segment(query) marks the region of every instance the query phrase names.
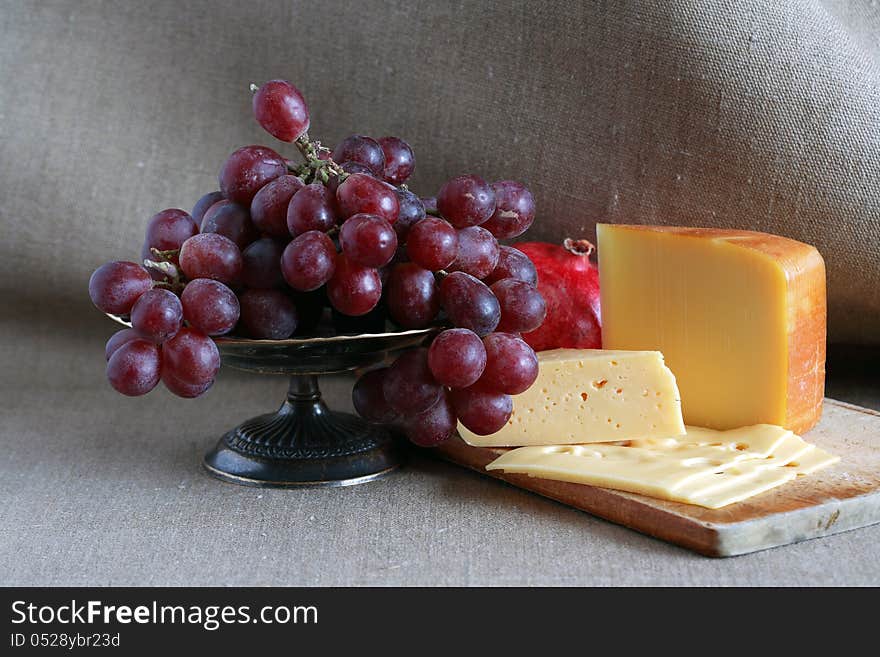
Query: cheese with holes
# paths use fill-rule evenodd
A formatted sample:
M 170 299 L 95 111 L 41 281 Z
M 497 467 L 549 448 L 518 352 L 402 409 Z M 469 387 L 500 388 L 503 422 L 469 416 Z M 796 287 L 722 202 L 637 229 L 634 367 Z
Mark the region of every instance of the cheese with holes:
M 722 429 L 765 423 L 780 425 L 802 434 L 819 420 L 824 389 L 826 320 L 825 269 L 821 255 L 811 246 L 785 238 L 755 232 L 713 229 L 601 224 L 597 226 L 603 346 L 608 349 L 660 350 L 676 377 L 681 394 L 684 419 L 687 424 Z
M 488 465 L 487 469 L 548 479 L 613 488 L 658 498 L 716 508 L 744 500 L 837 462 L 838 458 L 808 443 L 790 431 L 772 425 L 759 425 L 724 432 L 688 427 L 685 437 L 637 440 L 614 444 L 541 446 L 526 447 L 510 450 Z
M 498 432 L 487 436 L 478 436 L 459 424 L 459 433 L 468 444 L 479 446 L 523 446 L 604 442 L 647 437 L 666 437 L 680 435 L 685 431 L 675 377 L 664 363 L 662 354 L 656 351 L 622 351 L 558 349 L 538 353 L 539 373 L 536 381 L 526 392 L 513 396 L 513 413 L 507 424 Z

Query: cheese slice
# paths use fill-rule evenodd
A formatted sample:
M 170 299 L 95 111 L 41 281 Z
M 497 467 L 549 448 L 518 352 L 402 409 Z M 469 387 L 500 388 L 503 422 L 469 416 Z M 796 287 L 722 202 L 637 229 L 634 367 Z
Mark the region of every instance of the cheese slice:
M 487 470 L 501 470 L 507 473 L 519 473 L 541 478 L 607 487 L 712 508 L 718 508 L 746 499 L 840 460 L 802 440 L 799 436 L 781 428 L 761 425 L 721 433 L 689 426 L 687 435 L 682 438 L 632 441 L 640 447 L 609 444 L 541 446 L 526 447 L 510 450 L 486 466 Z
M 802 434 L 819 420 L 824 390 L 826 311 L 824 263 L 816 248 L 783 237 L 747 231 L 691 228 L 601 224 L 597 226 L 603 346 L 608 349 L 660 350 L 677 378 L 685 423 L 722 430 L 762 423 L 776 424 Z
M 684 434 L 679 395 L 674 376 L 664 363 L 662 353 L 655 351 L 620 351 L 560 349 L 538 353 L 539 371 L 537 380 L 526 392 L 513 396 L 513 413 L 505 427 L 493 434 L 480 437 L 459 424 L 459 433 L 468 444 L 479 446 L 515 446 L 593 443 L 648 437 L 665 437 Z

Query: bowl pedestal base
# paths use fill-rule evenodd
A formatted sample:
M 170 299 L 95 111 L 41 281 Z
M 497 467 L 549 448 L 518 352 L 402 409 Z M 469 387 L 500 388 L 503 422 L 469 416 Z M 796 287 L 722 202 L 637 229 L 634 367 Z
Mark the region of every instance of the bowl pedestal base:
M 224 435 L 204 459 L 204 466 L 209 473 L 223 480 L 243 485 L 262 487 L 342 486 L 364 483 L 383 476 L 401 465 L 403 458 L 401 448 L 388 428 L 371 424 L 351 414 L 331 411 L 322 400 L 316 375 L 297 375 L 292 377 L 287 398 L 277 412 L 263 415 L 247 420 Z

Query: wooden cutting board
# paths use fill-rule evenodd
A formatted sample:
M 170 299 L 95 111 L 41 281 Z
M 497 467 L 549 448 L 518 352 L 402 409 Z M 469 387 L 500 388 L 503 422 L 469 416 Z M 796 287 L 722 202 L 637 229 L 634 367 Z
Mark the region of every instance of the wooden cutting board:
M 742 502 L 715 510 L 592 486 L 534 478 L 527 475 L 487 472 L 484 467 L 506 449 L 471 447 L 456 437 L 430 452 L 447 460 L 641 532 L 685 547 L 708 556 L 723 557 L 743 554 L 846 531 L 880 522 L 880 413 L 826 398 L 822 419 L 816 427 L 804 435 L 805 439 L 841 457 L 839 463 Z

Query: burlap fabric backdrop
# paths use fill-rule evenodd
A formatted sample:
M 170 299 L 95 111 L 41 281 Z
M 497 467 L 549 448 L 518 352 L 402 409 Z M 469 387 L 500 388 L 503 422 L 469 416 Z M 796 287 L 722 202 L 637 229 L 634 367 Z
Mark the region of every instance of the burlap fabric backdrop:
M 596 221 L 713 225 L 770 231 L 815 244 L 826 257 L 829 279 L 831 340 L 876 343 L 880 334 L 880 9 L 875 2 L 515 2 L 129 2 L 1 0 L 0 11 L 0 289 L 7 300 L 3 312 L 53 309 L 53 318 L 91 312 L 84 289 L 89 272 L 104 260 L 136 257 L 146 219 L 161 207 L 190 207 L 199 195 L 216 187 L 215 174 L 226 155 L 237 146 L 257 142 L 279 146 L 250 119 L 248 82 L 283 76 L 300 85 L 314 112 L 312 135 L 332 143 L 350 132 L 402 135 L 415 146 L 418 160 L 414 189 L 431 194 L 447 177 L 464 172 L 525 180 L 537 196 L 540 215 L 529 237 L 556 241 L 567 235 L 591 237 Z

